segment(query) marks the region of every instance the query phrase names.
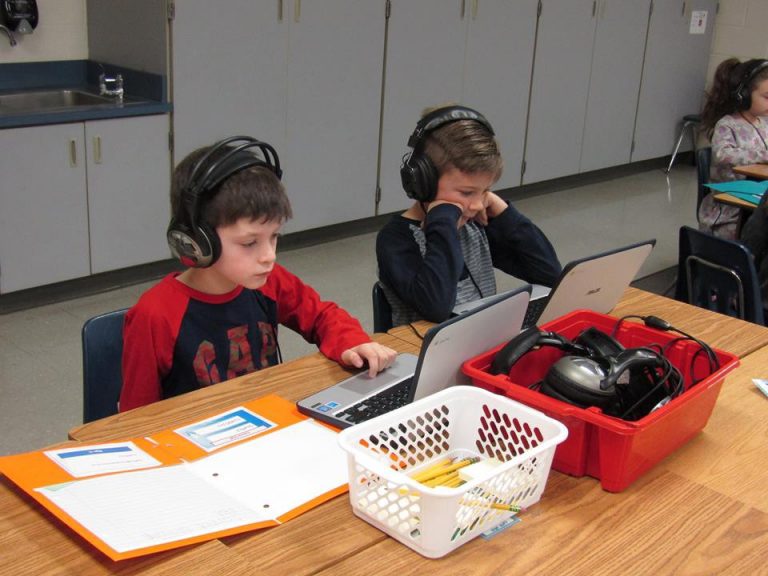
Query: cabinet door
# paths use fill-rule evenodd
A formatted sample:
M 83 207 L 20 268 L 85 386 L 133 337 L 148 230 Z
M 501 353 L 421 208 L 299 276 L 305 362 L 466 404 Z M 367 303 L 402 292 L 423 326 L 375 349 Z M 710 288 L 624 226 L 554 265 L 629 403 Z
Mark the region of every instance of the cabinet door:
M 294 217 L 286 227 L 286 231 L 294 231 L 359 219 L 374 214 L 385 21 L 385 3 L 379 0 L 297 0 L 289 4 L 290 10 L 288 84 L 286 123 L 285 186 L 292 203 Z
M 715 14 L 716 0 L 654 0 L 649 29 L 635 131 L 635 146 L 632 156 L 632 162 L 664 156 L 671 153 L 684 115 L 700 113 L 703 101 Z M 707 11 L 706 29 L 703 34 L 691 32 L 692 11 Z
M 0 186 L 0 292 L 4 293 L 89 275 L 88 224 L 85 185 L 85 166 L 82 123 L 0 130 L 0 172 L 2 179 Z
M 464 70 L 463 103 L 478 109 L 492 123 L 504 160 L 504 173 L 495 188 L 500 189 L 516 186 L 520 183 L 530 82 L 536 27 L 537 0 L 520 0 L 513 2 L 506 0 L 473 0 L 470 4 L 469 23 Z
M 380 177 L 381 198 L 378 207 L 378 213 L 383 214 L 407 208 L 413 202 L 406 197 L 401 185 L 399 171 L 403 155 L 409 152 L 407 141 L 425 108 L 462 100 L 462 73 L 465 49 L 468 10 L 462 10 L 463 0 L 392 0 L 388 29 L 381 136 Z
M 168 148 L 169 117 L 164 115 L 126 118 L 86 122 L 88 205 L 92 274 L 170 258 L 165 236 L 169 215 L 170 155 Z
M 579 171 L 580 154 L 589 86 L 590 69 L 596 19 L 593 0 L 542 0 L 542 10 L 539 19 L 527 136 L 523 182 L 528 183 L 574 174 Z
M 287 64 L 287 15 L 281 15 L 280 4 L 287 4 L 287 0 L 185 0 L 176 3 L 175 18 L 172 23 L 173 53 L 173 85 L 175 161 L 179 161 L 191 151 L 221 138 L 234 135 L 246 135 L 270 142 L 282 156 L 285 149 L 285 99 Z
M 589 94 L 581 153 L 580 171 L 584 172 L 629 163 L 631 154 L 631 147 L 642 72 L 643 55 L 649 15 L 650 0 L 599 0 L 597 13 L 598 17 L 592 61 Z

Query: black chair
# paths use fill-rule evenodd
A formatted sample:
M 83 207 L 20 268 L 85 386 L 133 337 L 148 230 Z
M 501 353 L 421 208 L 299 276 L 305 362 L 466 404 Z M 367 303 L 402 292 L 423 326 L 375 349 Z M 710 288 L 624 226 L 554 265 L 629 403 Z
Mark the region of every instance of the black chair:
M 698 191 L 697 195 L 696 214 L 698 221 L 698 214 L 699 208 L 703 200 L 712 190 L 706 186 L 710 181 L 710 171 L 712 152 L 711 147 L 699 148 L 696 153 L 697 173 Z
M 697 114 L 690 114 L 684 116 L 678 139 L 677 140 L 668 166 L 665 172 L 669 173 L 673 165 L 682 142 L 685 136 L 686 131 L 690 131 L 690 136 L 695 158 L 696 148 L 697 130 L 701 120 L 701 116 Z
M 85 322 L 82 329 L 83 373 L 83 419 L 85 423 L 117 413 L 122 381 L 121 369 L 123 342 L 122 332 L 126 308 L 95 316 Z
M 749 250 L 741 243 L 714 236 L 684 225 L 680 228 L 679 243 L 678 276 L 675 299 L 697 306 L 758 324 L 764 325 L 764 314 L 758 278 L 753 258 Z
M 372 291 L 373 313 L 374 332 L 386 332 L 393 327 L 392 314 L 391 307 L 381 285 L 378 281 L 374 283 Z

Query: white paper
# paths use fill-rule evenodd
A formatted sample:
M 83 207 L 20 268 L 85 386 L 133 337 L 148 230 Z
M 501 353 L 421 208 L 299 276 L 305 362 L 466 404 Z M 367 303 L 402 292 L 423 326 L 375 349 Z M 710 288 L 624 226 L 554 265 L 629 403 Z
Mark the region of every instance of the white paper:
M 151 456 L 129 441 L 52 450 L 43 453 L 74 477 L 79 478 L 102 474 L 140 469 L 160 466 L 161 462 Z
M 257 441 L 244 443 L 224 451 L 189 464 L 190 468 L 202 477 L 208 479 L 221 490 L 237 496 L 248 508 L 261 511 L 269 518 L 276 518 L 310 500 L 347 483 L 348 479 L 346 455 L 338 445 L 336 433 L 312 420 L 306 420 L 281 430 L 277 430 Z
M 259 521 L 261 517 L 227 494 L 212 489 L 208 483 L 188 470 L 185 464 L 156 469 L 123 473 L 44 487 L 36 489 L 118 553 L 200 535 Z
M 194 462 L 154 469 L 127 472 L 43 487 L 37 490 L 117 552 L 125 552 L 276 518 L 314 498 L 347 483 L 346 456 L 338 445 L 335 433 L 311 420 L 306 420 Z
M 706 34 L 706 29 L 707 23 L 708 11 L 704 10 L 693 10 L 691 13 L 691 18 L 689 32 L 691 34 Z

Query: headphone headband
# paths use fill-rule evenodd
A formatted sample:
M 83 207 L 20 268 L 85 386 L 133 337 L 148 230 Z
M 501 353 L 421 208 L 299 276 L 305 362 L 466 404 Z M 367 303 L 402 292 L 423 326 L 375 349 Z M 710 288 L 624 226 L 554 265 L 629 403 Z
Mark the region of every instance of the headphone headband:
M 491 135 L 495 134 L 490 124 L 484 116 L 478 112 L 470 108 L 462 106 L 449 106 L 434 110 L 420 119 L 414 131 L 408 139 L 408 146 L 414 149 L 421 144 L 426 135 L 443 126 L 461 120 L 472 120 L 481 124 L 489 131 Z

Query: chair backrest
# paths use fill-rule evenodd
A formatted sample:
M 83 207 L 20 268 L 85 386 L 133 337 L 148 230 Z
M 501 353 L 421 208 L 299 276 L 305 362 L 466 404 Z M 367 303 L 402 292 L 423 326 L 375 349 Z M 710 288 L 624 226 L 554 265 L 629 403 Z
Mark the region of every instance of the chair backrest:
M 675 299 L 704 308 L 759 324 L 764 324 L 764 315 L 758 278 L 753 258 L 748 248 L 739 242 L 724 239 L 684 225 L 680 230 L 678 267 Z
M 123 338 L 122 333 L 124 318 L 127 309 L 121 309 L 96 316 L 86 321 L 82 329 L 83 375 L 83 421 L 88 422 L 117 413 L 122 381 L 121 365 L 122 361 Z
M 393 327 L 392 314 L 391 307 L 385 295 L 381 285 L 378 281 L 374 283 L 372 291 L 373 311 L 374 332 L 386 332 Z
M 697 219 L 699 208 L 704 198 L 711 190 L 706 186 L 710 181 L 710 172 L 712 152 L 711 147 L 700 148 L 696 152 L 697 180 L 698 185 L 696 211 Z

